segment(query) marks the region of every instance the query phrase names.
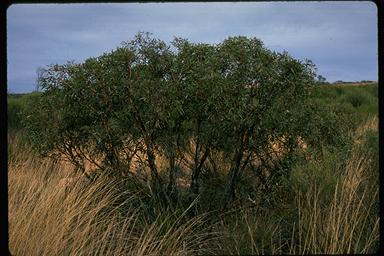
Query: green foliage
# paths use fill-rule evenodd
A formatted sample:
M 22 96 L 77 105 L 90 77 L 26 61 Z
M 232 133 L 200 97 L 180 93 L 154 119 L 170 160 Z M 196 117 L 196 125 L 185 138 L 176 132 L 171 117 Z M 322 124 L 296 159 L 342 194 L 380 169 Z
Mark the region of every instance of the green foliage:
M 20 118 L 18 114 L 21 110 L 22 109 L 22 105 L 19 99 L 15 98 L 17 97 L 8 96 L 7 102 L 8 108 L 7 116 L 8 118 L 8 129 L 16 129 L 20 128 L 21 124 L 20 123 Z
M 178 38 L 172 42 L 174 51 L 163 41 L 151 38 L 148 33 L 139 33 L 134 39 L 125 43 L 113 51 L 96 58 L 91 58 L 80 64 L 70 62 L 64 65 L 53 65 L 41 71 L 38 83 L 44 91 L 35 104 L 26 111 L 26 125 L 33 145 L 43 154 L 67 158 L 86 174 L 84 160 L 90 161 L 101 171 L 114 176 L 136 175 L 130 162 L 139 153 L 145 156 L 145 168 L 150 172 L 153 188 L 171 202 L 175 193 L 176 182 L 175 178 L 176 162 L 181 162 L 187 153 L 191 151 L 192 163 L 188 166 L 191 176 L 190 187 L 195 194 L 199 194 L 200 175 L 215 176 L 214 172 L 206 165 L 214 150 L 225 155 L 224 161 L 227 167 L 224 198 L 225 204 L 234 197 L 239 178 L 245 171 L 267 169 L 273 172 L 272 177 L 286 176 L 295 162 L 297 153 L 300 149 L 298 139 L 303 138 L 315 149 L 324 145 L 344 143 L 349 135 L 344 127 L 347 117 L 337 108 L 325 108 L 323 103 L 309 100 L 315 79 L 313 62 L 296 60 L 286 53 L 276 53 L 265 48 L 257 38 L 231 37 L 216 45 L 194 43 Z M 164 178 L 155 162 L 160 154 L 168 160 L 168 195 L 164 195 Z
M 23 119 L 27 118 L 23 115 L 23 113 L 28 106 L 32 104 L 34 100 L 38 98 L 40 94 L 36 92 L 29 94 L 11 94 L 7 96 L 7 110 L 8 130 L 11 131 L 17 131 L 23 128 Z
M 349 85 L 325 85 L 317 86 L 313 91 L 312 96 L 316 99 L 326 104 L 340 105 L 341 104 L 349 105 L 353 107 L 353 111 L 361 114 L 361 121 L 365 121 L 364 118 L 370 115 L 374 115 L 378 113 L 378 84 L 372 84 L 370 85 L 359 86 Z
M 356 108 L 364 104 L 367 104 L 368 100 L 369 102 L 368 95 L 366 94 L 354 94 L 350 93 L 346 95 L 345 96 L 345 101 L 349 103 L 354 107 Z
M 373 130 L 368 130 L 364 136 L 363 145 L 362 143 L 361 150 L 366 152 L 363 153 L 366 153 L 370 156 L 374 158 L 376 162 L 378 162 L 379 152 L 379 134 L 377 131 Z

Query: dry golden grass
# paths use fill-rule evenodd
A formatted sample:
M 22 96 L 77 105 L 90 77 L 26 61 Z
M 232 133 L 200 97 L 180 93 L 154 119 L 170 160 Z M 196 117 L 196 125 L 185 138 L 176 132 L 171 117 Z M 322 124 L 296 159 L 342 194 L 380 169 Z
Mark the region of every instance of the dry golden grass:
M 371 118 L 367 120 L 368 121 L 364 123 L 357 128 L 355 134 L 355 138 L 354 142 L 357 144 L 361 144 L 364 134 L 368 131 L 378 131 L 379 119 L 375 116 Z
M 119 188 L 119 182 L 101 178 L 91 184 L 79 176 L 70 175 L 70 166 L 62 163 L 55 164 L 49 159 L 42 160 L 36 157 L 30 152 L 17 152 L 17 139 L 10 139 L 12 150 L 10 157 L 8 174 L 9 206 L 9 245 L 12 255 L 186 255 L 209 252 L 206 245 L 209 241 L 210 234 L 204 231 L 205 220 L 203 214 L 185 221 L 185 212 L 171 214 L 164 209 L 158 213 L 156 218 L 152 219 L 145 215 L 145 211 L 141 204 L 141 199 L 138 191 L 127 191 L 123 194 Z
M 326 203 L 322 200 L 323 194 L 315 182 L 312 183 L 311 189 L 303 195 L 298 194 L 296 198 L 297 202 L 298 214 L 299 219 L 297 236 L 299 246 L 293 245 L 291 249 L 293 253 L 297 253 L 301 254 L 310 253 L 340 254 L 347 253 L 373 253 L 373 245 L 379 240 L 379 215 L 373 208 L 374 204 L 378 202 L 378 196 L 379 188 L 377 184 L 364 184 L 369 175 L 366 167 L 370 160 L 363 156 L 354 156 L 349 162 L 339 182 L 337 182 L 331 202 Z

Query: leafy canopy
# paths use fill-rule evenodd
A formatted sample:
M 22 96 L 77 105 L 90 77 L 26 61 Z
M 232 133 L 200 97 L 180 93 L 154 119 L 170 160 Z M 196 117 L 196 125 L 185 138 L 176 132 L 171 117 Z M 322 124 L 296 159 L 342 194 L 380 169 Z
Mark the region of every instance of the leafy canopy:
M 266 167 L 287 172 L 300 146 L 299 139 L 306 141 L 315 149 L 324 144 L 337 144 L 343 142 L 337 132 L 333 134 L 331 129 L 337 129 L 339 118 L 331 109 L 324 111 L 323 106 L 312 101 L 310 97 L 316 76 L 314 64 L 310 61 L 296 60 L 286 52 L 278 53 L 265 48 L 260 40 L 241 36 L 228 38 L 216 45 L 193 43 L 185 39 L 177 38 L 169 45 L 162 41 L 151 37 L 148 33 L 139 33 L 133 40 L 125 42 L 113 51 L 80 63 L 69 62 L 63 65 L 53 65 L 41 70 L 38 82 L 43 91 L 37 102 L 29 111 L 26 123 L 31 140 L 39 151 L 46 155 L 63 157 L 69 160 L 85 173 L 85 160 L 92 162 L 98 169 L 114 176 L 133 174 L 132 158 L 143 156 L 143 167 L 150 170 L 152 181 L 157 184 L 164 184 L 155 161 L 159 154 L 169 160 L 169 184 L 174 184 L 174 164 L 191 154 L 193 159 L 191 165 L 183 166 L 192 172 L 191 184 L 197 192 L 201 172 L 207 172 L 206 158 L 213 156 L 213 152 L 221 152 L 227 156 L 229 192 L 233 193 L 237 178 L 245 170 Z

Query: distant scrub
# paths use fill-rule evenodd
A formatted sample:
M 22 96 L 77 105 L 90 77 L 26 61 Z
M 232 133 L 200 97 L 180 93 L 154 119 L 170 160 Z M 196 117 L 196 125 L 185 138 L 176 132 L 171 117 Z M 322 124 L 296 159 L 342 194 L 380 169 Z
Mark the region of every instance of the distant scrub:
M 8 95 L 7 100 L 7 110 L 8 130 L 10 131 L 14 131 L 19 130 L 23 128 L 23 121 L 25 121 L 25 117 L 23 114 L 27 109 L 27 108 L 31 106 L 33 101 L 39 97 L 39 93 L 32 93 L 28 94 L 14 94 Z
M 378 109 L 378 84 L 370 84 L 361 86 L 351 85 L 322 85 L 315 88 L 312 94 L 313 100 L 322 102 L 327 105 L 331 105 L 347 114 L 348 116 L 347 120 L 352 121 L 349 126 L 355 128 L 365 122 L 371 117 L 377 115 Z
M 368 104 L 371 98 L 369 94 L 365 92 L 360 92 L 359 94 L 353 93 L 348 93 L 343 97 L 345 97 L 344 100 L 349 103 L 354 107 L 359 107 L 363 105 L 364 104 Z

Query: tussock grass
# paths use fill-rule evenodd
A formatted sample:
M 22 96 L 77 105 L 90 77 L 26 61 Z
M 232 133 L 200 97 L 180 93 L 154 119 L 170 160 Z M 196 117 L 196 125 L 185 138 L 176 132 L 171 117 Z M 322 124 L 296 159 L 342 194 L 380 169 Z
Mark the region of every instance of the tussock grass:
M 226 241 L 223 245 L 222 249 L 225 254 L 237 255 L 284 254 L 357 254 L 376 253 L 378 249 L 379 235 L 379 223 L 378 196 L 379 190 L 377 174 L 370 173 L 369 167 L 371 159 L 363 155 L 356 154 L 350 159 L 338 178 L 336 185 L 332 187 L 333 191 L 330 201 L 327 189 L 318 179 L 312 179 L 308 190 L 293 189 L 291 205 L 286 208 L 281 207 L 265 209 L 259 207 L 241 210 L 226 224 L 222 223 L 221 229 L 227 234 Z
M 172 212 L 165 208 L 156 209 L 156 218 L 149 217 L 148 210 L 144 205 L 143 194 L 140 189 L 132 190 L 123 190 L 122 182 L 101 177 L 91 184 L 79 176 L 71 174 L 69 166 L 64 163 L 54 163 L 48 159 L 40 159 L 27 152 L 23 154 L 13 151 L 9 164 L 8 176 L 9 202 L 9 245 L 11 253 L 15 255 L 177 255 L 206 254 L 210 251 L 207 245 L 216 235 L 208 232 L 205 224 L 207 216 L 201 215 L 187 219 L 185 217 L 189 209 Z M 18 139 L 13 139 L 10 143 L 16 143 Z M 145 183 L 141 189 L 145 191 Z M 17 144 L 11 146 L 17 148 Z
M 371 174 L 367 173 L 370 159 L 360 155 L 354 155 L 350 160 L 335 187 L 332 200 L 325 202 L 322 189 L 318 182 L 314 181 L 310 189 L 303 194 L 298 192 L 296 198 L 298 217 L 297 231 L 295 237 L 297 245 L 294 241 L 291 247 L 291 253 L 297 253 L 301 254 L 312 253 L 338 254 L 363 253 L 374 253 L 377 248 L 377 244 L 379 237 L 379 220 L 378 209 L 373 209 L 378 200 L 378 195 L 379 189 L 378 185 L 371 182 L 368 185 L 366 181 Z

